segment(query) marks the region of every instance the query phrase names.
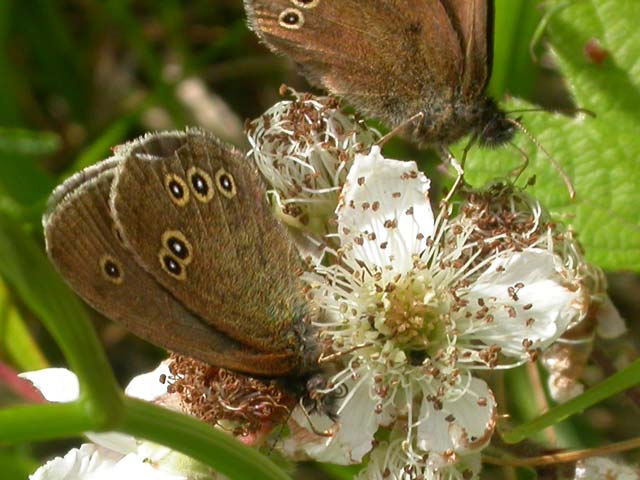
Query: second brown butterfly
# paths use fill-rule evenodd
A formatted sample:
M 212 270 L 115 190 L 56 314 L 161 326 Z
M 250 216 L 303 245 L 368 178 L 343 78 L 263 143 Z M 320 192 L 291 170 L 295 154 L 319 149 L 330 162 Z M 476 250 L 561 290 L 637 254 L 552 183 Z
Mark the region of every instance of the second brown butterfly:
M 271 50 L 290 56 L 310 82 L 344 98 L 362 113 L 379 119 L 393 127 L 407 125 L 407 133 L 415 142 L 442 150 L 469 133 L 481 145 L 494 147 L 506 143 L 513 137 L 516 126 L 485 92 L 491 73 L 493 46 L 493 0 L 244 0 L 251 27 Z M 422 114 L 422 119 L 408 121 L 417 114 Z

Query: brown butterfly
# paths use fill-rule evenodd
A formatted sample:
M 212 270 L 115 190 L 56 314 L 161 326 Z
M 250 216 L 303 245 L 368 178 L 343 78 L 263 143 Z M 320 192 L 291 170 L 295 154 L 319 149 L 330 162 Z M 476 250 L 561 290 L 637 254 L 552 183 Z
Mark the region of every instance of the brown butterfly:
M 244 0 L 250 25 L 268 47 L 293 59 L 310 82 L 346 99 L 364 114 L 378 118 L 393 127 L 411 126 L 410 137 L 419 143 L 443 149 L 468 133 L 483 146 L 499 146 L 513 138 L 516 126 L 485 92 L 491 74 L 493 47 L 493 0 Z M 417 122 L 408 121 L 417 114 L 423 115 Z
M 101 313 L 121 323 L 134 333 L 160 346 L 214 365 L 239 372 L 270 377 L 304 375 L 316 369 L 318 352 L 309 323 L 313 312 L 304 298 L 299 256 L 285 229 L 273 216 L 265 200 L 265 190 L 257 172 L 241 153 L 202 131 L 190 129 L 185 132 L 167 132 L 149 135 L 116 149 L 113 157 L 78 173 L 54 191 L 43 221 L 48 254 L 62 275 L 74 290 Z

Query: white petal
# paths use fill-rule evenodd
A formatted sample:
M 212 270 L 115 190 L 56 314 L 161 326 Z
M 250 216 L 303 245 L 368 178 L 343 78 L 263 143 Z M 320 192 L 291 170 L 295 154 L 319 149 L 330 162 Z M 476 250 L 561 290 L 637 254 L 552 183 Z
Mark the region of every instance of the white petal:
M 292 456 L 302 450 L 308 457 L 321 462 L 327 462 L 343 465 L 361 463 L 363 456 L 371 450 L 375 433 L 378 429 L 382 422 L 389 419 L 388 411 L 376 415 L 375 409 L 378 402 L 370 395 L 373 379 L 369 373 L 359 384 L 349 385 L 349 393 L 345 400 L 338 410 L 339 420 L 335 423 L 325 416 L 312 415 L 311 420 L 316 431 L 325 430 L 336 431 L 332 437 L 322 437 L 309 432 L 309 423 L 303 413 L 296 409 L 292 417 L 301 426 L 306 430 L 295 432 L 293 436 L 284 442 L 284 450 Z
M 619 312 L 609 297 L 605 295 L 605 297 L 602 302 L 598 307 L 596 316 L 597 324 L 597 334 L 604 339 L 613 339 L 619 337 L 627 331 L 625 321 L 621 316 Z
M 393 265 L 395 274 L 408 271 L 412 266 L 412 255 L 421 253 L 426 247 L 427 238 L 432 237 L 434 230 L 434 217 L 428 198 L 430 182 L 418 169 L 415 163 L 386 159 L 380 153 L 380 148 L 374 145 L 368 155 L 357 154 L 342 192 L 341 203 L 336 211 L 338 215 L 339 234 L 343 246 L 356 242 L 352 245 L 357 259 L 380 266 Z
M 125 394 L 132 397 L 152 402 L 167 394 L 167 385 L 160 382 L 161 375 L 169 376 L 169 360 L 165 360 L 159 364 L 157 368 L 150 372 L 134 377 L 125 389 Z
M 388 460 L 387 455 L 388 444 L 385 442 L 374 449 L 369 457 L 369 461 L 365 469 L 359 472 L 359 473 L 354 480 L 397 480 L 395 473 L 389 470 L 389 474 L 385 476 L 385 472 L 387 469 Z
M 41 370 L 21 373 L 19 377 L 29 380 L 40 391 L 47 401 L 60 403 L 76 401 L 79 397 L 79 383 L 76 375 L 68 369 L 60 368 L 49 368 Z M 154 371 L 134 377 L 124 392 L 129 396 L 149 401 L 153 401 L 167 393 L 167 386 L 159 382 L 161 374 L 169 375 L 168 361 L 163 361 Z
M 72 372 L 63 368 L 50 368 L 41 370 L 21 373 L 19 376 L 28 380 L 39 390 L 47 401 L 63 403 L 66 402 L 73 402 L 79 398 L 79 383 L 76 375 Z
M 136 452 L 139 442 L 133 437 L 129 435 L 115 432 L 103 432 L 99 433 L 91 432 L 85 432 L 85 436 L 94 443 L 101 447 L 114 451 L 124 456 L 125 455 Z
M 486 345 L 499 345 L 505 355 L 520 356 L 524 354 L 523 340 L 532 341 L 528 349 L 544 348 L 562 335 L 572 321 L 576 320 L 580 314 L 581 290 L 572 291 L 563 284 L 563 280 L 558 271 L 558 256 L 545 250 L 532 249 L 521 252 L 510 252 L 496 259 L 471 287 L 467 299 L 469 303 L 468 310 L 475 316 L 480 309 L 479 303 L 486 305 L 493 316 L 493 322 L 475 322 L 473 338 L 482 340 Z M 512 297 L 508 290 L 521 282 L 524 286 L 517 293 L 517 301 Z
M 226 477 L 218 473 L 213 473 L 210 467 L 195 460 L 183 454 L 164 446 L 148 442 L 142 442 L 137 452 L 137 456 L 145 459 L 147 463 L 153 464 L 156 468 L 161 470 L 166 473 L 170 473 L 176 475 L 180 478 L 184 475 L 190 480 L 226 480 Z
M 148 463 L 148 459 L 138 456 L 134 454 L 130 454 L 123 458 L 115 467 L 111 474 L 97 477 L 95 480 L 112 480 L 116 478 L 144 479 L 147 480 L 186 480 L 190 479 L 187 475 L 171 473 L 163 470 Z
M 84 444 L 78 449 L 73 449 L 63 457 L 57 457 L 38 469 L 34 474 L 30 476 L 30 480 L 111 480 L 115 478 L 128 479 L 161 480 L 186 480 L 187 476 L 171 474 L 153 467 L 146 458 L 133 454 L 124 456 L 116 452 L 91 444 Z
M 137 451 L 138 455 L 149 460 L 154 463 L 160 462 L 168 456 L 172 454 L 173 451 L 168 447 L 161 445 L 149 442 L 142 442 Z
M 426 480 L 476 480 L 482 467 L 480 453 L 461 456 L 457 456 L 454 464 L 443 464 L 438 460 L 435 464 L 432 460 L 433 455 L 426 454 L 420 459 L 410 460 L 402 448 L 402 442 L 394 441 L 390 444 L 385 442 L 380 443 L 371 453 L 367 467 L 356 476 L 354 480 L 408 480 L 418 478 Z M 405 468 L 409 466 L 414 469 L 412 474 L 407 474 Z M 390 435 L 393 439 L 398 433 L 394 432 Z
M 95 478 L 102 472 L 111 473 L 114 467 L 123 457 L 119 454 L 92 444 L 84 444 L 78 449 L 72 449 L 63 457 L 58 457 L 48 462 L 37 470 L 34 474 L 29 477 L 32 480 L 75 480 Z
M 472 378 L 465 393 L 460 398 L 443 402 L 442 410 L 436 410 L 431 402 L 423 398 L 420 415 L 422 422 L 418 428 L 418 447 L 423 450 L 441 454 L 448 450 L 452 450 L 456 452 L 467 452 L 483 448 L 489 441 L 495 427 L 496 415 L 496 404 L 492 393 L 483 380 Z

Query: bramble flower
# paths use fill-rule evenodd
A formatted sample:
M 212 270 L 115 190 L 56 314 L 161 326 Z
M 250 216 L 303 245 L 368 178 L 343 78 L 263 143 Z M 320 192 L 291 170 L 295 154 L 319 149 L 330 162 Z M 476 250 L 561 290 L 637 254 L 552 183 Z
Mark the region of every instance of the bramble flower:
M 216 478 L 203 472 L 199 475 L 177 473 L 180 468 L 180 461 L 191 462 L 188 458 L 164 448 L 142 443 L 134 450 L 127 450 L 125 445 L 118 447 L 113 443 L 108 447 L 104 447 L 98 444 L 88 443 L 71 450 L 63 457 L 58 457 L 48 462 L 28 478 L 32 480 L 107 480 L 115 478 L 139 478 L 147 480 L 184 480 L 209 479 Z
M 560 338 L 542 354 L 542 363 L 550 373 L 547 383 L 552 398 L 562 403 L 580 394 L 585 389 L 579 381 L 591 354 L 594 334 L 608 340 L 622 335 L 626 328 L 624 322 L 606 293 L 606 279 L 601 269 L 585 261 L 579 243 L 574 240 L 573 232 L 553 222 L 550 216 L 533 197 L 522 191 L 498 183 L 480 192 L 472 193 L 464 204 L 458 221 L 464 223 L 474 223 L 476 227 L 473 237 L 484 250 L 509 249 L 535 246 L 557 254 L 563 262 L 563 276 L 569 284 L 577 285 L 582 295 L 581 304 L 582 314 L 578 321 L 572 323 Z
M 331 227 L 327 223 L 333 216 L 339 193 L 356 153 L 369 147 L 378 138 L 378 134 L 353 115 L 346 115 L 339 110 L 337 100 L 330 97 L 319 97 L 293 92 L 294 100 L 279 102 L 257 119 L 248 124 L 247 136 L 252 149 L 249 154 L 271 187 L 275 198 L 276 212 L 285 223 L 310 234 L 325 235 Z
M 329 379 L 323 393 L 335 403 L 336 423 L 316 412 L 309 420 L 299 408 L 292 416 L 297 425 L 283 447 L 291 454 L 339 464 L 359 463 L 372 450 L 367 478 L 472 478 L 477 470 L 459 467 L 463 458 L 471 459 L 489 442 L 496 424 L 496 402 L 487 383 L 473 374 L 482 370 L 510 368 L 538 358 L 540 352 L 586 314 L 585 289 L 572 255 L 571 238 L 559 238 L 538 203 L 517 191 L 505 190 L 503 207 L 490 203 L 495 215 L 509 217 L 514 232 L 492 227 L 476 204 L 483 192 L 462 204 L 459 215 L 452 217 L 452 206 L 445 206 L 435 219 L 428 199 L 429 182 L 413 163 L 384 159 L 376 146 L 366 155 L 357 155 L 345 181 L 336 213 L 339 248 L 307 277 L 313 297 L 325 314 L 316 322 L 327 349 L 324 356 L 338 372 Z M 378 443 L 375 436 L 380 429 L 389 430 L 390 442 Z M 318 428 L 327 430 L 331 436 L 314 435 Z

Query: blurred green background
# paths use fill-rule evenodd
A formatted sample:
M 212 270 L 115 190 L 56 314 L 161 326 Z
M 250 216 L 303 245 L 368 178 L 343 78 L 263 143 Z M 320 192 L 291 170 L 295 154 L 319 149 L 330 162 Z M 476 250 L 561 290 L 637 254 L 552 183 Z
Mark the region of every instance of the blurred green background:
M 0 213 L 14 220 L 42 247 L 40 220 L 47 197 L 55 185 L 77 170 L 108 157 L 111 148 L 146 131 L 198 125 L 239 146 L 246 147 L 242 129 L 245 120 L 255 118 L 279 99 L 278 88 L 283 82 L 301 91 L 309 88 L 286 59 L 270 54 L 247 28 L 241 0 L 34 0 L 20 1 L 0 0 Z M 572 108 L 572 98 L 547 49 L 544 37 L 532 45 L 532 38 L 543 16 L 534 0 L 497 0 L 494 75 L 489 89 L 494 96 L 513 95 L 548 108 Z M 0 361 L 17 371 L 64 364 L 65 359 L 28 304 L 0 276 Z M 153 368 L 164 353 L 127 334 L 122 328 L 93 314 L 99 334 L 121 385 L 137 373 Z M 0 449 L 0 478 L 23 478 L 49 456 L 64 453 L 78 440 L 42 443 Z M 639 280 L 632 274 L 612 275 L 612 294 L 627 318 L 636 318 Z M 434 177 L 439 175 L 433 155 L 395 138 L 386 151 L 390 157 L 419 160 Z M 611 439 L 631 437 L 631 427 L 614 419 L 604 407 L 600 412 L 600 424 L 606 424 Z M 348 472 L 311 466 L 302 467 L 298 478 L 349 478 Z M 522 392 L 519 399 L 531 399 L 521 384 L 523 372 L 514 372 L 505 383 Z M 0 376 L 0 407 L 21 401 L 2 384 Z M 536 414 L 524 400 L 516 409 L 523 419 Z M 516 478 L 514 472 L 487 471 L 487 478 Z M 585 446 L 601 441 L 600 433 L 582 436 Z M 32 283 L 45 281 L 34 272 Z M 572 428 L 586 428 L 587 421 Z
M 278 99 L 277 88 L 283 82 L 299 89 L 308 88 L 285 59 L 267 53 L 246 26 L 241 0 L 191 1 L 45 1 L 13 2 L 4 0 L 0 4 L 0 100 L 1 149 L 14 156 L 17 149 L 22 155 L 21 161 L 7 159 L 2 162 L 2 191 L 21 205 L 32 205 L 43 198 L 61 176 L 107 157 L 111 147 L 148 130 L 174 128 L 197 124 L 236 144 L 243 143 L 242 127 L 244 120 L 258 115 Z M 498 0 L 496 56 L 491 92 L 499 96 L 506 92 L 550 106 L 571 104 L 563 93 L 562 82 L 548 81 L 555 76 L 553 69 L 533 63 L 529 50 L 530 38 L 542 15 L 532 1 Z

